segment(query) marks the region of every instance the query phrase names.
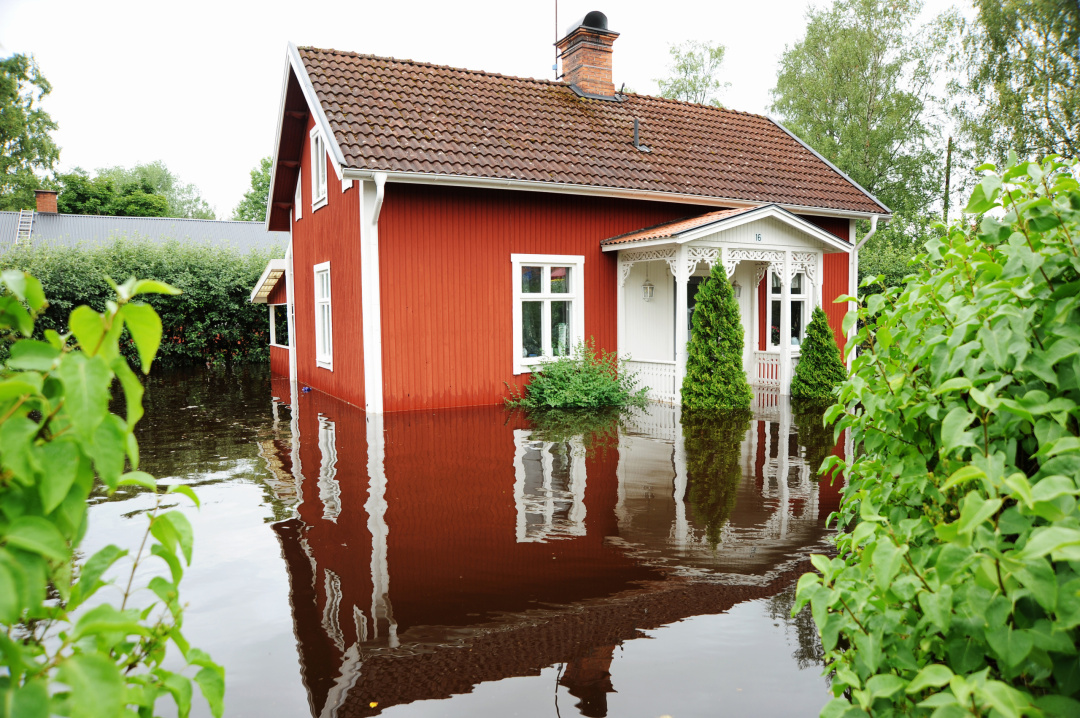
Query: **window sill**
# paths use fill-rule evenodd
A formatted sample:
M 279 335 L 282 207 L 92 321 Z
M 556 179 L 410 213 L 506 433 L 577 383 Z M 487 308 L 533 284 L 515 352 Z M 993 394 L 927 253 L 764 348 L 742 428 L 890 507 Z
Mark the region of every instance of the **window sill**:
M 326 196 L 321 197 L 323 198 L 313 201 L 311 208 L 311 212 L 313 213 L 317 210 L 327 205 L 328 201 L 328 197 Z
M 271 347 L 288 350 L 290 345 L 286 345 L 274 343 L 270 343 L 269 346 Z
M 316 363 L 317 368 L 324 369 L 333 372 L 333 367 L 332 362 L 322 361 L 317 360 Z

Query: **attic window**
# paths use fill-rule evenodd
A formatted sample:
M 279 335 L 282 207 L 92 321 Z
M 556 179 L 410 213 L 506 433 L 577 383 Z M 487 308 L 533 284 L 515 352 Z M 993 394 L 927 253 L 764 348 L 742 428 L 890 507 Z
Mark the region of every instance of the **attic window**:
M 311 152 L 312 212 L 327 203 L 327 156 L 325 139 L 317 127 L 311 131 Z

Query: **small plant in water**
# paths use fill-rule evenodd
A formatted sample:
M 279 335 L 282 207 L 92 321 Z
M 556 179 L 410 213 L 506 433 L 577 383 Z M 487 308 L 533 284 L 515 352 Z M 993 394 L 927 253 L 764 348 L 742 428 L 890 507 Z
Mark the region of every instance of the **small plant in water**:
M 87 498 L 99 480 L 110 494 L 123 485 L 158 493 L 155 478 L 139 470 L 139 449 L 133 430 L 143 413 L 143 386 L 121 351 L 120 340 L 125 328 L 136 346 L 142 372 L 148 372 L 162 337 L 162 323 L 154 308 L 135 299 L 143 294 L 176 294 L 173 288 L 160 282 L 131 280 L 117 287 L 103 314 L 81 305 L 71 313 L 65 334 L 46 329 L 43 341 L 30 338 L 47 303 L 39 280 L 19 270 L 2 272 L 4 291 L 0 296 L 0 340 L 11 350 L 0 377 L 0 715 L 30 718 L 152 716 L 158 699 L 170 695 L 181 718 L 190 713 L 193 689 L 190 677 L 164 667 L 169 643 L 178 650 L 189 668 L 216 718 L 223 714 L 224 670 L 184 638 L 178 584 L 192 556 L 192 527 L 181 511 L 162 511 L 159 494 L 137 554 L 110 544 L 83 561 L 77 559 L 80 544 L 87 531 Z M 161 558 L 169 576 L 155 576 L 145 585 L 134 580 L 149 557 Z M 125 399 L 124 417 L 110 412 L 111 389 L 115 380 Z M 175 484 L 161 493 L 181 493 L 198 502 L 190 487 Z M 122 575 L 116 588 L 106 576 L 112 572 Z
M 533 371 L 530 382 L 523 390 L 506 383 L 510 395 L 506 400 L 507 406 L 529 410 L 544 409 L 581 409 L 643 407 L 647 404 L 646 388 L 638 386 L 637 375 L 629 370 L 625 360 L 619 360 L 616 354 L 597 349 L 593 340 L 576 344 L 572 354 L 553 360 L 545 358 L 537 369 Z

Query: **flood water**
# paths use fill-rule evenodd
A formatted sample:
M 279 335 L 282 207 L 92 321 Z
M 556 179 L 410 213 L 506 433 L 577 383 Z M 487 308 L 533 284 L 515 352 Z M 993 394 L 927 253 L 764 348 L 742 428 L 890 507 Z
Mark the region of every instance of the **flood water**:
M 827 550 L 826 516 L 838 505 L 839 487 L 813 481 L 810 466 L 836 448 L 808 429 L 800 442 L 791 414 L 776 408 L 756 411 L 753 420 L 696 420 L 661 406 L 633 415 L 622 428 L 574 434 L 566 425 L 533 427 L 526 417 L 494 407 L 366 417 L 362 411 L 312 390 L 290 396 L 288 384 L 251 370 L 165 373 L 151 378 L 139 436 L 144 468 L 165 482 L 195 486 L 204 505 L 197 511 L 178 499 L 196 529 L 195 558 L 181 585 L 187 637 L 227 668 L 227 716 L 642 716 L 813 716 L 829 698 L 814 627 L 807 611 L 791 619 L 795 580 L 808 568 L 807 553 Z M 108 543 L 137 547 L 153 497 L 134 488 L 94 499 L 85 549 L 88 553 Z

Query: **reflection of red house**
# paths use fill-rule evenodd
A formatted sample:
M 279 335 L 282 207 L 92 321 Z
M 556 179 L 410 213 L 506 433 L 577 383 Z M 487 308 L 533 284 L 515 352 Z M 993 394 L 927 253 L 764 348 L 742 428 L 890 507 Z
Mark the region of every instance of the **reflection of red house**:
M 719 262 L 740 287 L 747 336 L 745 366 L 754 382 L 785 389 L 812 304 L 823 305 L 840 340 L 843 309 L 831 299 L 850 290 L 855 220 L 888 217 L 889 210 L 769 117 L 615 91 L 612 73 L 613 33 L 602 13 L 593 12 L 559 42 L 564 82 L 532 80 L 328 50 L 290 46 L 281 99 L 267 227 L 291 233 L 290 248 L 280 273 L 269 270 L 252 293 L 253 301 L 288 302 L 289 345 L 271 348 L 274 371 L 374 412 L 497 404 L 505 393 L 504 380 L 522 384 L 541 355 L 557 355 L 584 338 L 649 365 L 650 389 L 657 398 L 672 400 L 685 359 L 685 322 L 673 320 L 691 306 L 691 281 Z M 645 282 L 655 285 L 648 304 L 642 300 Z M 773 317 L 780 334 L 767 331 Z
M 582 468 L 579 496 L 568 490 L 546 518 L 541 503 L 528 503 L 530 453 L 538 445 L 551 453 L 563 446 L 533 441 L 520 417 L 491 407 L 374 416 L 317 391 L 290 394 L 288 381 L 275 381 L 274 393 L 291 404 L 294 442 L 275 458 L 296 478 L 300 501 L 297 518 L 276 524 L 290 576 L 296 633 L 313 714 L 323 714 L 326 706 L 349 706 L 344 715 L 369 715 L 395 704 L 468 692 L 475 683 L 517 675 L 531 675 L 556 662 L 569 664 L 559 682 L 578 698 L 581 714 L 603 716 L 612 681 L 608 673 L 613 647 L 649 629 L 692 615 L 721 612 L 743 600 L 771 595 L 798 576 L 791 568 L 755 586 L 704 585 L 671 577 L 669 572 L 627 545 L 617 515 L 624 453 L 615 443 L 593 452 L 559 454 L 549 466 L 554 494 Z M 542 542 L 521 528 L 560 520 L 565 522 Z M 776 501 L 760 498 L 751 515 L 779 510 Z M 779 456 L 779 442 L 766 453 L 752 456 Z

